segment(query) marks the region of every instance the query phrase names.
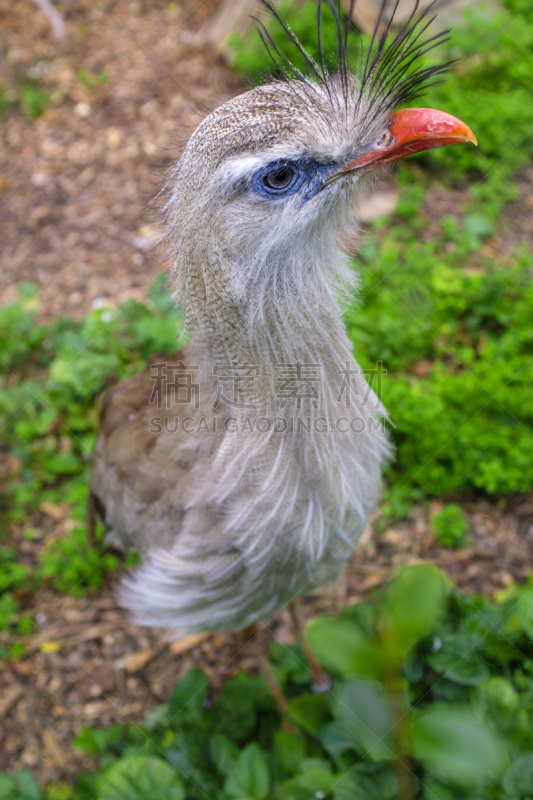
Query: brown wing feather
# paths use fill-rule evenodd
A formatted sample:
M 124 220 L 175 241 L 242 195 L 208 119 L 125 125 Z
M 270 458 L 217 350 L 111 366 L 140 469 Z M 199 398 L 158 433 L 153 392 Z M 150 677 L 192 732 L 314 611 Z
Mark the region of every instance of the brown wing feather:
M 101 426 L 94 453 L 94 465 L 91 483 L 92 504 L 106 525 L 108 541 L 121 549 L 135 548 L 142 553 L 152 546 L 168 547 L 179 530 L 184 514 L 180 489 L 188 474 L 188 466 L 177 455 L 177 437 L 155 432 L 151 420 L 157 413 L 157 406 L 150 402 L 155 390 L 167 392 L 161 373 L 156 376 L 150 367 L 162 359 L 154 356 L 140 375 L 123 380 L 106 393 L 103 400 L 100 418 Z M 183 350 L 163 359 L 169 364 L 176 364 L 186 358 Z

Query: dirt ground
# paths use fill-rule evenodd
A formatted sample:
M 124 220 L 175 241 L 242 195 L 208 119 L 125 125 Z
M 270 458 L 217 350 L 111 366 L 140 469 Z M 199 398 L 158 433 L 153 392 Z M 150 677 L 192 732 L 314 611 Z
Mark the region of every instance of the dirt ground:
M 129 298 L 143 298 L 152 279 L 164 267 L 152 247 L 158 231 L 149 203 L 161 180 L 161 170 L 178 156 L 183 139 L 209 109 L 243 89 L 242 83 L 220 59 L 195 44 L 195 36 L 218 5 L 216 0 L 144 0 L 135 2 L 72 0 L 56 3 L 67 24 L 68 40 L 61 48 L 54 41 L 47 22 L 31 0 L 0 0 L 0 37 L 6 60 L 0 67 L 0 82 L 7 86 L 35 69 L 51 92 L 51 107 L 37 121 L 13 112 L 0 121 L 0 304 L 14 298 L 19 280 L 33 280 L 40 288 L 43 319 L 59 314 L 80 315 L 97 303 L 117 304 Z M 239 633 L 200 637 L 168 645 L 161 631 L 144 630 L 130 623 L 115 603 L 111 581 L 97 597 L 74 598 L 43 591 L 32 600 L 39 631 L 24 639 L 28 655 L 19 661 L 0 661 L 0 769 L 30 768 L 43 784 L 70 779 L 92 765 L 90 759 L 71 748 L 72 738 L 81 727 L 143 720 L 148 710 L 169 697 L 176 681 L 190 666 L 201 666 L 211 675 L 215 689 L 236 668 L 255 669 L 255 650 Z M 415 508 L 408 520 L 375 537 L 370 527 L 347 571 L 346 602 L 353 603 L 387 580 L 396 565 L 429 559 L 444 568 L 466 594 L 479 590 L 491 594 L 530 573 L 533 561 L 533 497 L 490 504 L 477 501 L 462 505 L 472 530 L 464 550 L 439 550 L 429 524 L 431 509 Z M 530 209 L 533 204 L 533 171 L 520 177 L 519 186 L 524 202 L 506 211 L 497 239 L 486 245 L 492 256 L 509 250 L 517 240 L 533 240 Z M 437 187 L 430 192 L 424 211 L 435 222 L 446 214 L 456 213 L 464 195 Z M 292 642 L 295 637 L 286 611 L 262 625 L 259 640 Z M 329 585 L 305 599 L 307 615 L 337 608 L 339 589 Z M 42 515 L 43 537 L 56 535 L 67 520 Z M 80 70 L 89 70 L 94 82 L 91 89 L 79 78 Z M 0 644 L 11 645 L 18 640 L 0 631 Z M 389 200 L 395 188 L 391 178 L 384 185 Z M 110 77 L 99 86 L 97 79 L 103 73 Z M 20 547 L 33 548 L 36 543 L 24 541 Z
M 162 180 L 165 168 L 179 155 L 183 140 L 208 111 L 243 88 L 238 78 L 215 56 L 196 46 L 194 37 L 219 4 L 214 0 L 184 0 L 178 4 L 157 0 L 134 2 L 78 0 L 56 4 L 66 20 L 68 39 L 64 46 L 55 44 L 47 21 L 31 0 L 0 0 L 0 34 L 7 62 L 0 66 L 0 83 L 9 86 L 32 70 L 42 75 L 42 83 L 51 93 L 50 108 L 36 121 L 20 114 L 9 114 L 0 122 L 0 304 L 16 297 L 16 282 L 30 279 L 40 287 L 43 318 L 59 314 L 80 315 L 96 301 L 114 305 L 133 297 L 141 299 L 162 265 L 152 246 L 155 238 L 154 213 L 148 206 Z M 89 70 L 94 84 L 107 78 L 109 83 L 88 88 L 79 77 L 82 70 Z

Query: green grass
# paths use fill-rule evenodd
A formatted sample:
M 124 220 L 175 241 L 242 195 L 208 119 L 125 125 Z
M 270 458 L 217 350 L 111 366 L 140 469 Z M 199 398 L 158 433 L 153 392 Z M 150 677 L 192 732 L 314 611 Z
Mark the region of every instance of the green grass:
M 96 770 L 79 778 L 74 786 L 55 785 L 42 792 L 26 771 L 10 778 L 0 774 L 1 800 L 233 800 L 481 800 L 531 800 L 533 796 L 533 604 L 531 586 L 506 592 L 494 603 L 482 597 L 465 598 L 454 591 L 435 567 L 423 565 L 399 571 L 387 589 L 372 601 L 349 607 L 336 618 L 320 617 L 312 622 L 308 634 L 315 653 L 333 679 L 332 691 L 325 694 L 312 693 L 309 671 L 298 646 L 270 645 L 270 666 L 290 705 L 282 719 L 262 678 L 242 673 L 227 681 L 215 696 L 202 669 L 191 670 L 176 687 L 170 701 L 153 709 L 143 725 L 115 725 L 108 729 L 86 728 L 78 733 L 73 746 L 96 759 Z

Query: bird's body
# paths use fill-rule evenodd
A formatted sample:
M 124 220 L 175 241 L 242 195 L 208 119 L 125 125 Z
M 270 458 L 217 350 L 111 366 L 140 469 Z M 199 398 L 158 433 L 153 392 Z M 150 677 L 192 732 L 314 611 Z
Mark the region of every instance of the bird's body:
M 175 358 L 115 387 L 104 400 L 101 432 L 96 448 L 92 488 L 113 541 L 123 547 L 136 546 L 144 562 L 124 583 L 121 598 L 141 623 L 189 631 L 240 628 L 272 613 L 298 595 L 334 577 L 349 556 L 379 498 L 381 466 L 391 453 L 382 421 L 384 411 L 354 359 L 342 321 L 342 305 L 356 283 L 348 259 L 347 242 L 353 243 L 358 231 L 352 195 L 360 175 L 407 152 L 441 144 L 470 140 L 453 117 L 393 112 L 402 94 L 402 80 L 388 99 L 376 79 L 379 63 L 370 77 L 342 74 L 314 82 L 300 77 L 255 88 L 218 108 L 195 131 L 169 181 L 166 215 L 176 297 L 183 303 L 192 343 Z

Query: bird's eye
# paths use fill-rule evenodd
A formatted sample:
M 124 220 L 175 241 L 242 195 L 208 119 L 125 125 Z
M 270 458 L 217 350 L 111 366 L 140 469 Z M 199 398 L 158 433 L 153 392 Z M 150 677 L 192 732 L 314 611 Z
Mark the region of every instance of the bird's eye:
M 276 191 L 279 191 L 287 188 L 291 183 L 295 174 L 293 169 L 287 165 L 267 173 L 263 178 L 263 182 L 268 189 Z

